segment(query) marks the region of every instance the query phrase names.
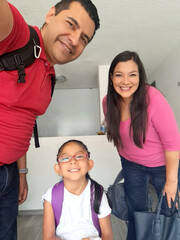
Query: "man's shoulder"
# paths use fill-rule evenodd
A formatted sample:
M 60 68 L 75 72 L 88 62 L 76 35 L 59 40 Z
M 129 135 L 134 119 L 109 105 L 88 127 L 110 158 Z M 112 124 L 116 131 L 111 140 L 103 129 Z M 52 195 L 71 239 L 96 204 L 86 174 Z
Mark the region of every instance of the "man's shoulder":
M 25 46 L 29 39 L 29 35 L 30 35 L 28 26 L 22 15 L 20 13 L 13 5 L 9 3 L 10 8 L 13 16 L 13 27 L 10 33 L 5 39 L 0 42 L 0 55 L 4 54 L 5 53 L 13 51 L 22 47 Z

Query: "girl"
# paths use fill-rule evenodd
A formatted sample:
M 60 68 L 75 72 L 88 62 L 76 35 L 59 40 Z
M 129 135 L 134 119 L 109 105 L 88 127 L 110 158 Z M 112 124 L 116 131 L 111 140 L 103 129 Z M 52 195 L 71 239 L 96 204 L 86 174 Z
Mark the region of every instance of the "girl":
M 179 162 L 180 136 L 175 118 L 171 109 L 165 98 L 156 88 L 152 87 L 147 84 L 145 71 L 142 63 L 138 55 L 134 52 L 126 51 L 117 55 L 112 62 L 109 71 L 108 94 L 103 100 L 103 105 L 107 126 L 107 134 L 108 140 L 113 141 L 121 158 L 123 171 L 126 197 L 129 210 L 129 219 L 127 240 L 136 240 L 134 220 L 133 215 L 134 211 L 146 211 L 148 208 L 148 186 L 150 177 L 157 193 L 159 195 L 163 186 L 165 196 L 163 203 L 163 213 L 169 216 L 171 213 L 171 200 L 174 201 L 177 189 L 178 177 L 180 178 Z
M 53 240 L 57 239 L 66 240 L 97 240 L 95 239 L 109 240 L 113 239 L 110 217 L 111 210 L 109 207 L 106 196 L 103 192 L 103 187 L 93 180 L 90 177 L 88 173 L 93 167 L 93 160 L 90 159 L 90 154 L 86 146 L 81 141 L 75 140 L 70 140 L 64 143 L 60 148 L 57 155 L 58 164 L 55 164 L 54 168 L 56 173 L 62 176 L 64 185 L 64 192 L 62 210 L 61 216 L 56 227 L 55 226 L 55 217 L 52 204 L 52 188 L 48 190 L 46 194 L 43 196 L 44 206 L 43 240 Z M 91 203 L 91 186 L 95 189 L 93 205 L 94 210 L 98 216 L 101 233 L 101 239 L 93 221 Z

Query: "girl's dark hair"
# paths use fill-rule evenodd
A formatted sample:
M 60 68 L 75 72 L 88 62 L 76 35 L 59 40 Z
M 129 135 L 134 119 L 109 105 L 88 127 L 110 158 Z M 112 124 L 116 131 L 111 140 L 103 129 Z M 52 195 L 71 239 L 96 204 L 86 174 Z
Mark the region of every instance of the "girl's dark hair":
M 94 210 L 98 215 L 99 213 L 99 209 L 101 202 L 102 196 L 104 189 L 103 187 L 90 177 L 89 173 L 86 173 L 86 179 L 90 179 L 91 180 L 91 184 L 93 184 L 94 190 L 94 197 L 93 206 Z M 78 144 L 87 152 L 88 156 L 89 159 L 90 157 L 90 152 L 88 150 L 87 146 L 81 141 L 75 139 L 71 139 L 73 140 L 70 140 L 66 142 L 59 148 L 57 156 L 57 163 L 58 161 L 58 157 L 59 155 L 62 151 L 66 144 L 70 143 L 74 143 Z
M 116 148 L 119 144 L 123 148 L 123 142 L 119 133 L 120 122 L 122 117 L 121 110 L 120 102 L 122 101 L 121 97 L 115 90 L 112 83 L 112 77 L 114 69 L 119 62 L 125 62 L 129 60 L 133 60 L 137 64 L 139 72 L 139 84 L 138 88 L 134 94 L 130 106 L 131 123 L 129 131 L 129 136 L 133 136 L 133 141 L 137 147 L 142 148 L 142 143 L 144 143 L 146 135 L 147 117 L 147 104 L 148 106 L 147 99 L 146 90 L 147 80 L 145 70 L 143 64 L 140 59 L 137 53 L 128 51 L 124 51 L 116 56 L 113 60 L 110 66 L 108 78 L 107 106 L 106 120 L 107 124 L 107 137 L 109 141 L 113 141 Z
M 70 140 L 69 140 L 62 145 L 61 146 L 58 151 L 57 156 L 57 163 L 58 161 L 58 157 L 62 151 L 65 146 L 69 143 L 75 143 L 79 145 L 87 152 L 88 156 L 89 159 L 90 157 L 90 152 L 88 150 L 87 146 L 81 141 L 74 139 Z
M 93 208 L 95 212 L 95 213 L 99 214 L 99 210 L 101 202 L 102 196 L 104 190 L 103 186 L 98 183 L 90 177 L 89 173 L 86 174 L 86 179 L 90 179 L 91 181 L 92 186 L 93 184 L 94 190 L 94 195 Z
M 56 11 L 55 15 L 58 15 L 62 10 L 66 10 L 69 9 L 70 4 L 74 2 L 79 2 L 84 8 L 88 14 L 89 16 L 93 21 L 95 25 L 95 30 L 93 35 L 91 39 L 91 41 L 94 35 L 95 35 L 96 31 L 100 26 L 100 20 L 98 14 L 97 9 L 94 4 L 93 4 L 91 0 L 62 0 L 56 4 L 55 7 Z

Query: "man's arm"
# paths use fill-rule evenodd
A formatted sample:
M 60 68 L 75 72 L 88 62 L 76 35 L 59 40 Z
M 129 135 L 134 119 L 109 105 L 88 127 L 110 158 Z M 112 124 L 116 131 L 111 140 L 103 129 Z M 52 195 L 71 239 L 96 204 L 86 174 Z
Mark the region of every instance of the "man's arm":
M 19 204 L 21 204 L 26 200 L 28 191 L 28 187 L 26 177 L 26 173 L 19 173 L 19 182 L 20 180 L 19 187 Z M 18 159 L 17 161 L 18 169 L 25 169 L 26 167 L 26 153 L 25 155 Z
M 0 0 L 0 41 L 4 40 L 10 33 L 13 27 L 13 18 L 8 2 L 5 0 Z

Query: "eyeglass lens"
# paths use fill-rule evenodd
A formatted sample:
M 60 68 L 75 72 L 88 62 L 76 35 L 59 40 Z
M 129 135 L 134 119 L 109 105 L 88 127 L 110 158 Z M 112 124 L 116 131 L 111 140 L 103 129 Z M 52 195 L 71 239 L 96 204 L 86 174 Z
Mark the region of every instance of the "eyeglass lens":
M 61 157 L 58 158 L 59 162 L 67 162 L 71 160 L 73 157 L 76 161 L 85 159 L 87 156 L 87 154 L 83 153 L 79 153 L 72 156 L 70 155 L 59 156 Z

